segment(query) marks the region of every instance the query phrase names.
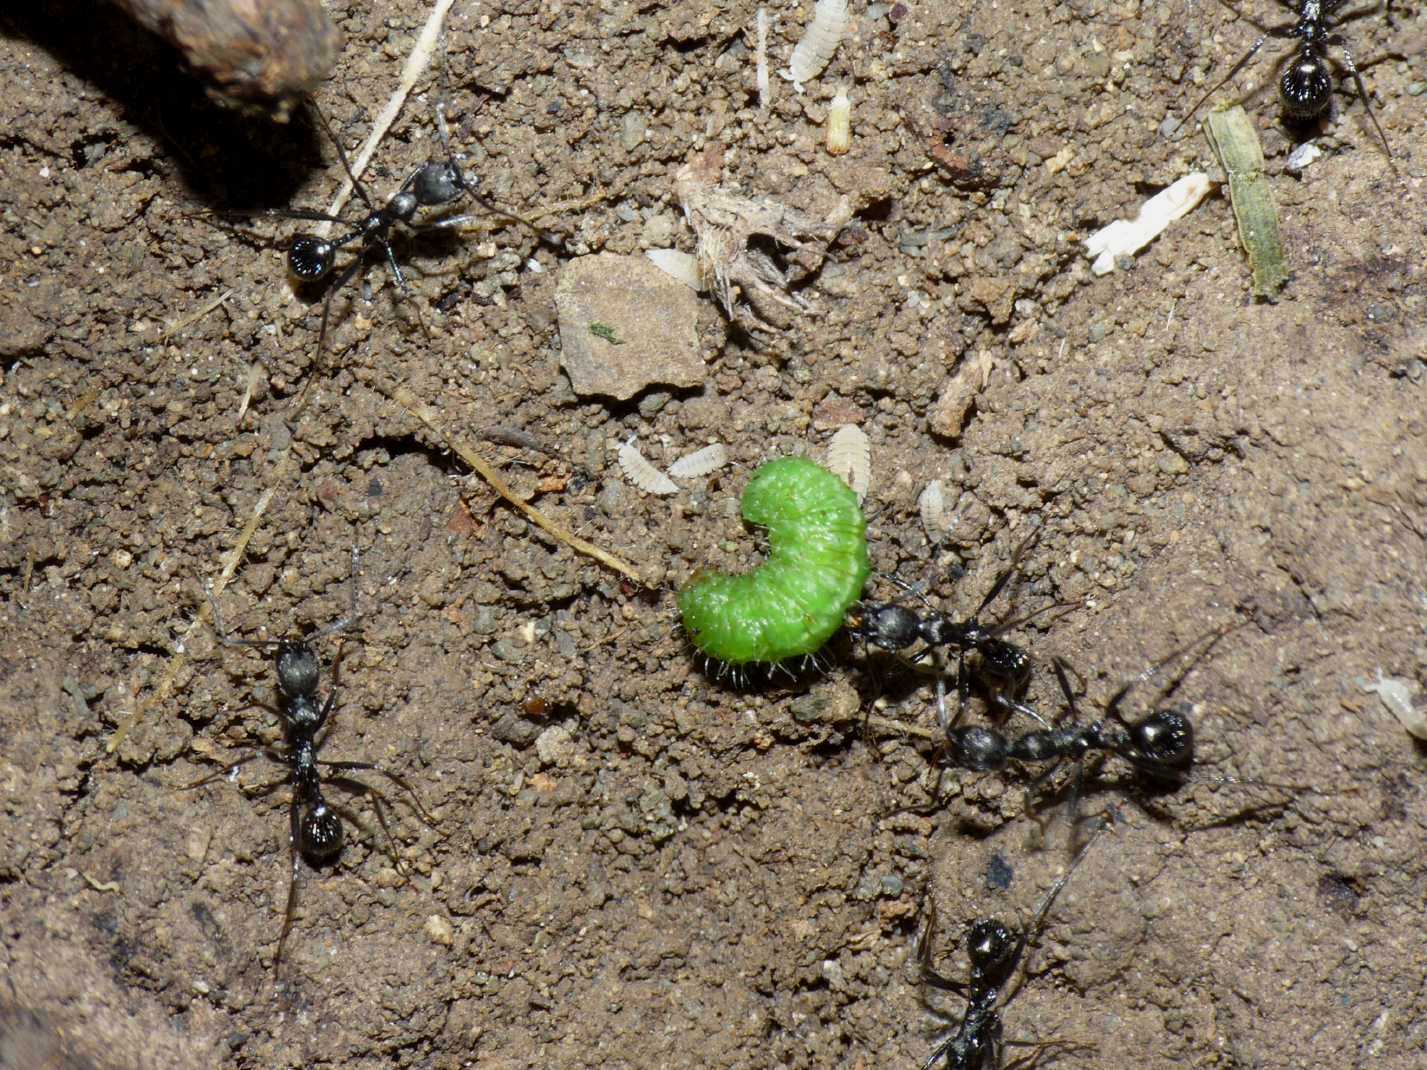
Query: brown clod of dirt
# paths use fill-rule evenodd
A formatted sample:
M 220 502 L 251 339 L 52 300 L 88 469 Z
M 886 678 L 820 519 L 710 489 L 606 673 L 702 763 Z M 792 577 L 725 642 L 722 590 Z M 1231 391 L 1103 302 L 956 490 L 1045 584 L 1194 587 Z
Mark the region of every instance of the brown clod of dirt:
M 191 65 L 210 79 L 223 94 L 245 101 L 284 101 L 311 91 L 330 74 L 338 51 L 339 36 L 319 1 L 311 0 L 118 0 L 119 5 L 146 27 L 176 45 Z

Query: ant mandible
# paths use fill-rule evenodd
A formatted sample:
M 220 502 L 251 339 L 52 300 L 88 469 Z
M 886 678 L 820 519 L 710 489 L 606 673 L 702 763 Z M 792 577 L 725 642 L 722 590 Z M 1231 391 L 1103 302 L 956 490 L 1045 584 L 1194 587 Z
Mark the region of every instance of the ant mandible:
M 1032 921 L 1017 938 L 1007 926 L 993 918 L 975 921 L 967 931 L 966 946 L 971 968 L 967 982 L 955 981 L 934 970 L 930 953 L 936 926 L 935 902 L 926 900 L 927 921 L 916 947 L 924 987 L 923 1004 L 932 1015 L 950 1026 L 923 1065 L 923 1070 L 931 1070 L 938 1062 L 946 1070 L 995 1070 L 1002 1065 L 1005 1045 L 1037 1047 L 1042 1052 L 1051 1047 L 1072 1048 L 1085 1046 L 1073 1041 L 1028 1042 L 1003 1040 L 1002 995 L 1011 980 L 1030 941 L 1039 936 L 1052 905 L 1106 825 L 1102 824 L 1094 831 L 1069 864 L 1066 872 L 1053 884 L 1041 902 Z M 966 1001 L 966 1009 L 958 1022 L 930 1000 L 931 990 L 954 993 Z
M 1357 92 L 1380 139 L 1388 159 L 1392 159 L 1391 149 L 1373 110 L 1364 83 L 1341 34 L 1332 31 L 1335 26 L 1370 13 L 1370 8 L 1337 17 L 1336 13 L 1348 0 L 1277 0 L 1296 16 L 1296 20 L 1268 28 L 1245 15 L 1228 0 L 1218 0 L 1224 7 L 1260 30 L 1261 35 L 1224 77 L 1199 99 L 1180 124 L 1181 130 L 1205 102 L 1249 63 L 1269 39 L 1296 39 L 1298 44 L 1278 80 L 1278 92 L 1284 111 L 1295 121 L 1315 120 L 1330 108 L 1333 89 L 1333 79 L 1326 56 L 1327 46 L 1338 46 L 1342 55 L 1342 65 L 1353 78 Z
M 303 639 L 253 640 L 231 638 L 224 627 L 217 603 L 205 583 L 217 633 L 223 645 L 272 649 L 286 750 L 264 747 L 251 749 L 207 776 L 181 789 L 195 789 L 220 778 L 258 754 L 288 768 L 287 776 L 254 789 L 252 794 L 265 795 L 286 783 L 291 785 L 289 845 L 291 867 L 284 919 L 274 959 L 275 975 L 280 967 L 295 915 L 301 858 L 316 866 L 336 857 L 344 841 L 343 818 L 359 824 L 346 808 L 327 801 L 323 792 L 323 770 L 327 770 L 326 784 L 371 799 L 397 871 L 406 877 L 406 869 L 398 854 L 386 814 L 387 797 L 370 785 L 344 774 L 359 771 L 373 772 L 389 779 L 407 794 L 420 820 L 433 830 L 436 825 L 405 778 L 366 761 L 323 761 L 316 756 L 325 738 L 318 738 L 335 706 L 343 638 L 333 662 L 332 685 L 325 702 L 319 700 L 320 663 L 312 644 L 315 640 L 347 631 L 359 620 L 356 601 L 358 552 L 353 546 L 350 614 Z
M 850 611 L 845 628 L 854 639 L 890 653 L 899 653 L 922 641 L 928 649 L 945 647 L 957 653 L 958 714 L 954 721 L 947 716 L 943 681 L 938 677 L 938 718 L 944 733 L 961 720 L 969 701 L 970 681 L 966 659 L 967 652 L 975 651 L 979 656 L 978 673 L 988 685 L 991 703 L 1009 712 L 1020 712 L 1046 725 L 1039 713 L 1016 698 L 1028 681 L 1033 659 L 1027 650 L 999 637 L 1003 634 L 1049 611 L 1073 608 L 1074 603 L 1056 603 L 1021 617 L 989 626 L 981 623 L 980 616 L 1016 573 L 1024 554 L 1036 543 L 1043 529 L 1037 528 L 1014 549 L 1010 563 L 998 576 L 969 619 L 959 621 L 947 613 L 930 612 L 922 613 L 895 602 L 866 603 Z M 893 582 L 906 592 L 914 589 L 895 578 Z M 926 658 L 926 650 L 913 656 L 914 662 Z

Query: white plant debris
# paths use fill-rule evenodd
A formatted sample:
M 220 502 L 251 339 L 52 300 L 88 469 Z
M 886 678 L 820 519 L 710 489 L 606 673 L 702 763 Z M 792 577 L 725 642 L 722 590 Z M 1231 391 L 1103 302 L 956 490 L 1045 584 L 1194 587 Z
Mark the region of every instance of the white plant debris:
M 803 93 L 803 84 L 820 74 L 829 64 L 839 45 L 850 21 L 847 9 L 847 0 L 817 0 L 812 19 L 792 53 L 788 68 L 778 71 L 781 77 L 792 82 L 797 93 Z
M 644 251 L 646 257 L 668 275 L 696 291 L 702 291 L 706 288 L 698 258 L 694 255 L 680 250 L 669 248 L 657 248 Z
M 675 176 L 675 191 L 697 240 L 697 255 L 703 279 L 707 280 L 731 320 L 736 318 L 735 307 L 740 295 L 750 303 L 759 317 L 772 323 L 779 308 L 801 313 L 807 306 L 789 291 L 790 278 L 769 254 L 750 242 L 756 235 L 767 238 L 793 253 L 788 258 L 809 274 L 820 266 L 828 246 L 853 215 L 853 204 L 844 195 L 823 220 L 769 198 L 750 197 L 720 183 L 722 168 L 722 147 L 713 144 L 681 168 Z
M 631 437 L 629 441 L 620 446 L 617 455 L 618 462 L 625 475 L 636 488 L 646 493 L 662 496 L 676 494 L 680 488 L 666 475 L 658 470 L 644 457 L 635 444 L 635 438 Z
M 933 480 L 926 487 L 918 499 L 919 512 L 928 538 L 933 544 L 938 543 L 948 530 L 944 486 L 940 480 Z
M 1418 739 L 1427 740 L 1427 706 L 1420 708 L 1413 701 L 1411 680 L 1386 676 L 1378 666 L 1375 681 L 1359 679 L 1358 684 L 1363 691 L 1377 694 L 1381 702 L 1399 721 L 1409 734 Z
M 771 104 L 771 86 L 767 56 L 767 49 L 769 26 L 769 20 L 766 8 L 759 7 L 756 17 L 756 50 L 755 54 L 756 70 L 756 82 L 760 110 L 766 112 Z
M 857 495 L 859 502 L 864 500 L 870 486 L 871 472 L 871 451 L 869 438 L 858 426 L 849 424 L 841 427 L 832 436 L 827 449 L 827 468 L 834 474 L 842 478 Z
M 1104 275 L 1115 270 L 1117 257 L 1131 255 L 1147 245 L 1166 229 L 1170 223 L 1191 211 L 1211 191 L 1212 185 L 1207 173 L 1193 172 L 1183 177 L 1142 204 L 1135 221 L 1116 220 L 1085 239 L 1086 255 L 1093 258 L 1092 271 L 1097 275 Z
M 1289 155 L 1285 163 L 1285 170 L 1296 175 L 1303 173 L 1314 161 L 1323 156 L 1323 152 L 1314 142 L 1310 141 L 1297 145 Z
M 698 478 L 725 466 L 728 461 L 727 451 L 723 443 L 713 443 L 678 459 L 668 469 L 669 476 L 676 478 Z
M 382 139 L 396 118 L 412 89 L 429 66 L 439 41 L 444 21 L 455 0 L 436 0 L 404 66 L 397 87 L 375 120 L 366 142 L 351 161 L 350 170 L 328 208 L 327 215 L 339 217 L 353 190 L 354 181 L 361 177 Z M 314 233 L 324 237 L 329 233 L 332 221 L 318 223 Z

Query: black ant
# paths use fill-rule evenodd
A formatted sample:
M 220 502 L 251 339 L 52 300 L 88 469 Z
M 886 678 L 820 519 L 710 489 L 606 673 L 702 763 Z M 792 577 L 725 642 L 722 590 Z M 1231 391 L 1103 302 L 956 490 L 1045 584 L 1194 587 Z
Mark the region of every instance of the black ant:
M 1069 665 L 1059 657 L 1052 662 L 1065 702 L 1065 709 L 1053 726 L 1011 737 L 990 727 L 956 726 L 946 731 L 945 764 L 975 772 L 1001 771 L 1012 761 L 1024 763 L 1053 763 L 1027 787 L 1027 798 L 1066 762 L 1076 763 L 1077 775 L 1071 790 L 1070 808 L 1074 827 L 1088 757 L 1093 753 L 1118 756 L 1154 783 L 1172 788 L 1191 781 L 1195 752 L 1194 725 L 1183 711 L 1163 705 L 1195 664 L 1208 654 L 1222 638 L 1240 626 L 1237 621 L 1197 637 L 1118 687 L 1103 708 L 1103 716 L 1092 722 L 1082 722 L 1068 675 Z M 1198 653 L 1161 694 L 1154 710 L 1138 720 L 1129 720 L 1120 710 L 1132 688 L 1151 679 L 1182 656 L 1197 649 Z M 1303 791 L 1303 786 L 1215 777 L 1216 782 Z
M 1208 99 L 1247 65 L 1269 39 L 1296 39 L 1298 44 L 1278 80 L 1278 90 L 1283 109 L 1293 121 L 1304 122 L 1318 118 L 1330 108 L 1333 89 L 1333 79 L 1326 57 L 1327 46 L 1336 46 L 1341 50 L 1343 66 L 1353 78 L 1357 92 L 1390 160 L 1392 155 L 1387 139 L 1372 108 L 1364 83 L 1341 34 L 1333 32 L 1334 26 L 1370 13 L 1372 9 L 1351 12 L 1339 18 L 1335 14 L 1348 0 L 1277 0 L 1280 4 L 1296 15 L 1296 20 L 1268 28 L 1245 15 L 1228 0 L 1218 0 L 1225 7 L 1261 31 L 1261 36 L 1234 65 L 1225 77 L 1215 84 L 1193 107 L 1180 125 L 1181 129 Z
M 446 158 L 430 161 L 416 170 L 383 205 L 378 206 L 354 173 L 335 131 L 314 100 L 310 106 L 334 147 L 355 192 L 367 210 L 365 215 L 355 221 L 321 211 L 305 209 L 271 209 L 265 215 L 339 225 L 348 228 L 346 233 L 333 239 L 302 232 L 292 236 L 287 247 L 287 267 L 293 282 L 303 287 L 330 279 L 335 269 L 337 252 L 349 243 L 360 242 L 360 253 L 330 281 L 324 301 L 317 350 L 319 361 L 323 352 L 332 303 L 337 293 L 358 273 L 371 254 L 380 252 L 391 270 L 402 298 L 412 294 L 392 246 L 393 232 L 399 225 L 416 234 L 450 230 L 466 225 L 478 217 L 470 213 L 419 224 L 413 221 L 419 209 L 446 206 L 467 197 L 487 212 L 526 227 L 542 238 L 544 233 L 527 220 L 494 206 L 475 192 L 480 179 L 467 177 L 459 166 L 449 138 L 444 101 L 435 104 L 436 126 Z
M 1049 889 L 1029 926 L 1017 936 L 999 920 L 983 919 L 975 922 L 967 929 L 966 946 L 971 967 L 968 982 L 958 982 L 939 973 L 933 968 L 931 952 L 936 922 L 935 903 L 928 898 L 924 909 L 928 919 L 916 946 L 922 982 L 927 990 L 923 995 L 923 1005 L 939 1020 L 949 1025 L 922 1068 L 930 1070 L 938 1063 L 947 1070 L 994 1070 L 1002 1066 L 1005 1045 L 1036 1047 L 1038 1056 L 1050 1048 L 1068 1049 L 1087 1046 L 1073 1041 L 1026 1042 L 1004 1040 L 1001 1017 L 1002 995 L 1014 975 L 1028 944 L 1041 933 L 1049 910 L 1105 826 L 1101 824 L 1080 849 L 1065 872 Z M 936 1006 L 930 998 L 931 990 L 954 993 L 966 1001 L 966 1008 L 959 1021 Z
M 332 860 L 341 849 L 344 837 L 343 818 L 360 825 L 345 807 L 326 801 L 323 792 L 323 770 L 339 772 L 369 771 L 388 778 L 407 794 L 418 816 L 429 828 L 436 826 L 405 778 L 369 762 L 320 760 L 316 755 L 325 739 L 318 739 L 335 705 L 343 638 L 333 662 L 332 686 L 324 703 L 318 697 L 320 666 L 312 641 L 349 630 L 359 619 L 356 602 L 358 552 L 352 548 L 352 603 L 349 615 L 301 640 L 248 640 L 231 638 L 224 628 L 216 601 L 207 590 L 216 629 L 223 645 L 272 649 L 281 708 L 280 713 L 286 745 L 283 752 L 270 747 L 254 748 L 182 790 L 193 789 L 217 780 L 259 753 L 289 769 L 287 777 L 253 789 L 252 794 L 265 795 L 288 782 L 291 786 L 289 842 L 291 869 L 284 919 L 274 960 L 274 972 L 278 971 L 295 915 L 301 857 L 316 865 Z M 326 783 L 354 795 L 369 797 L 389 845 L 397 871 L 406 876 L 405 866 L 398 856 L 386 813 L 387 799 L 380 791 L 355 778 L 327 773 Z
M 845 628 L 853 638 L 890 653 L 900 653 L 921 642 L 927 647 L 912 657 L 913 662 L 923 660 L 930 649 L 947 648 L 958 654 L 957 679 L 959 706 L 955 723 L 947 715 L 943 681 L 938 677 L 938 717 L 944 733 L 962 718 L 969 700 L 970 684 L 966 655 L 971 651 L 978 653 L 977 675 L 987 685 L 991 702 L 1007 712 L 1020 712 L 1045 725 L 1045 721 L 1035 709 L 1017 700 L 1029 679 L 1033 658 L 1027 650 L 999 637 L 1004 633 L 1048 611 L 1073 608 L 1073 603 L 1056 603 L 1019 618 L 988 626 L 981 623 L 980 616 L 1017 571 L 1024 555 L 1038 539 L 1042 529 L 1038 527 L 1014 549 L 1011 560 L 968 619 L 958 621 L 949 614 L 934 612 L 921 613 L 895 602 L 864 603 L 849 612 Z M 908 593 L 916 593 L 912 587 L 894 578 L 893 583 Z

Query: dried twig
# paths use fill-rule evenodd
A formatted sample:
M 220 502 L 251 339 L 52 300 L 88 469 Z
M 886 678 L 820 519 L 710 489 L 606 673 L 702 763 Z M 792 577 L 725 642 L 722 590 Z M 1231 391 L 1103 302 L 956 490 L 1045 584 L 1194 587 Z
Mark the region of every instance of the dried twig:
M 208 619 L 210 603 L 204 603 L 181 637 L 158 684 L 143 702 L 137 703 L 132 713 L 121 722 L 106 745 L 106 754 L 113 754 L 124 741 L 141 718 L 154 706 L 167 700 L 171 692 L 177 675 L 188 660 L 188 644 Z M 260 496 L 249 519 L 224 561 L 218 577 L 213 586 L 213 599 L 219 598 L 233 576 L 260 521 L 275 494 L 278 483 L 292 472 L 288 453 L 285 449 L 275 466 L 273 476 L 268 487 Z
M 395 120 L 409 94 L 428 67 L 440 37 L 445 19 L 455 0 L 437 0 L 422 30 L 404 67 L 399 84 L 375 121 L 366 142 L 351 163 L 352 176 L 360 178 L 385 134 Z M 328 210 L 329 215 L 339 217 L 353 190 L 352 179 L 349 175 L 343 181 Z M 317 228 L 319 236 L 326 236 L 332 224 L 324 223 Z
M 405 386 L 388 391 L 388 397 L 419 420 L 489 484 L 496 493 L 555 539 L 617 571 L 643 587 L 644 581 L 636 569 L 624 560 L 577 536 L 518 496 L 492 465 L 483 458 L 469 442 L 450 433 L 443 427 L 435 410 L 420 400 Z

